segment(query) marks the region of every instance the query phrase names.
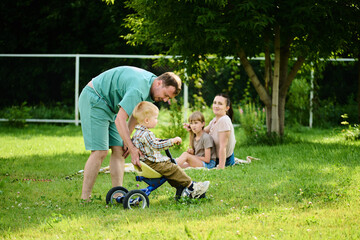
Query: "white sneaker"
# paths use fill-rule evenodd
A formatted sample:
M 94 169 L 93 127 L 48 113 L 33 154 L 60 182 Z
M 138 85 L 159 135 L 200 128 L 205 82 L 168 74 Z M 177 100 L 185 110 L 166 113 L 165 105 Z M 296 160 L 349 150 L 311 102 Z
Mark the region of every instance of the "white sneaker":
M 195 190 L 191 191 L 189 189 L 192 198 L 198 198 L 203 194 L 206 192 L 209 187 L 210 183 L 210 181 L 207 181 L 203 182 L 194 182 L 193 185 L 193 189 Z

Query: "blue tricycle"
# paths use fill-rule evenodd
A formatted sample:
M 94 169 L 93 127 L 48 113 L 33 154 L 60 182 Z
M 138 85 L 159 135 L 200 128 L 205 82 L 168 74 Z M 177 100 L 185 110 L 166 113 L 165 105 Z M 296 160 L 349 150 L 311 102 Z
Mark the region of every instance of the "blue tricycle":
M 149 207 L 149 197 L 150 193 L 165 183 L 167 179 L 159 173 L 154 170 L 143 162 L 141 162 L 141 168 L 134 166 L 135 172 L 137 173 L 136 180 L 140 182 L 142 181 L 148 184 L 148 187 L 139 190 L 139 189 L 129 191 L 125 188 L 121 186 L 114 187 L 108 191 L 106 198 L 106 203 L 114 205 L 121 204 L 123 205 L 124 209 L 129 209 L 144 208 Z M 175 199 L 178 199 L 185 196 L 190 197 L 189 192 L 187 188 L 178 188 L 176 192 Z M 166 154 L 175 165 L 176 161 L 173 159 L 169 150 L 165 150 Z M 200 197 L 201 198 L 205 197 L 205 193 Z

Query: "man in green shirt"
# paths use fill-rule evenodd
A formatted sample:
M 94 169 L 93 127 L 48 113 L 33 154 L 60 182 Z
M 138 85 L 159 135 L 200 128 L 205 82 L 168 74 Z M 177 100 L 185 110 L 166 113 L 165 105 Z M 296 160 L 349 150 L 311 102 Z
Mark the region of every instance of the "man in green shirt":
M 91 80 L 83 90 L 79 99 L 79 106 L 83 136 L 86 149 L 92 151 L 85 165 L 84 172 L 84 178 L 81 198 L 85 200 L 89 200 L 91 196 L 91 192 L 102 163 L 108 153 L 109 147 L 112 151 L 110 162 L 110 171 L 113 187 L 118 186 L 122 186 L 123 180 L 125 160 L 128 154 L 131 154 L 131 162 L 135 165 L 140 166 L 139 156 L 141 155 L 140 150 L 135 147 L 130 139 L 130 135 L 137 123 L 132 116 L 132 111 L 139 102 L 143 101 L 158 102 L 162 101 L 166 102 L 170 99 L 178 95 L 181 90 L 181 80 L 178 76 L 171 72 L 166 72 L 158 77 L 147 71 L 139 68 L 127 66 L 121 66 L 106 71 Z

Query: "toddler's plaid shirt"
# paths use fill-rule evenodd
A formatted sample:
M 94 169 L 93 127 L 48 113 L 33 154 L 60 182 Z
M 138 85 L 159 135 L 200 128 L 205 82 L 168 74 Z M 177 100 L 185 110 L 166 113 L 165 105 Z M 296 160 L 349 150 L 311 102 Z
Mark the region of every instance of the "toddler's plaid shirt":
M 170 160 L 169 157 L 165 156 L 160 153 L 161 150 L 165 150 L 172 146 L 173 145 L 171 139 L 162 141 L 158 140 L 155 136 L 150 130 L 145 127 L 141 125 L 136 125 L 135 128 L 136 130 L 133 136 L 132 141 L 137 148 L 144 154 L 144 157 L 140 157 L 140 160 L 144 161 L 145 160 L 149 160 L 153 162 L 162 162 Z

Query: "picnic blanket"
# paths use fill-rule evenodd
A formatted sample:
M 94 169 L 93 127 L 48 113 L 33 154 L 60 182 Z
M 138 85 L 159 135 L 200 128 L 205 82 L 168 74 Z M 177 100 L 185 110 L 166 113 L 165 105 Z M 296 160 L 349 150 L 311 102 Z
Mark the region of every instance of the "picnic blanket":
M 250 156 L 247 156 L 246 159 L 247 160 L 240 159 L 235 157 L 235 165 L 248 164 L 255 160 L 259 160 L 261 159 Z M 125 172 L 136 172 L 132 163 L 125 163 Z M 99 173 L 110 173 L 110 166 L 105 166 L 107 167 L 100 168 Z M 184 170 L 194 169 L 205 170 L 212 170 L 204 167 L 190 167 L 185 169 Z M 83 173 L 83 170 L 80 170 L 79 173 Z M 214 167 L 213 169 L 215 169 Z

